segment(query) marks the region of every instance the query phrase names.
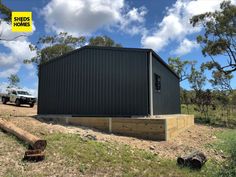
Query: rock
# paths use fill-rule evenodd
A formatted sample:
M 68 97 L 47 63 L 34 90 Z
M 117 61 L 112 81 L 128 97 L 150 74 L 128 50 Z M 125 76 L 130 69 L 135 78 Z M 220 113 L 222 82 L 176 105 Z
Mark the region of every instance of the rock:
M 44 132 L 40 132 L 41 135 L 45 135 L 45 133 Z
M 216 139 L 216 136 L 212 136 L 212 139 Z
M 149 149 L 151 150 L 155 150 L 155 146 L 150 146 Z
M 90 140 L 92 140 L 96 141 L 97 139 L 96 135 L 86 134 L 88 135 L 83 136 L 86 138 Z
M 159 155 L 159 152 L 155 152 L 154 155 L 157 156 Z
M 227 157 L 223 155 L 221 155 L 221 158 L 226 159 Z

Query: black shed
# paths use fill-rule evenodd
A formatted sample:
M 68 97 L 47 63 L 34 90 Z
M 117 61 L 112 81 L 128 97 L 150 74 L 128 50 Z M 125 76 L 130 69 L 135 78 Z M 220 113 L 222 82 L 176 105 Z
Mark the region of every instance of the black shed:
M 38 107 L 38 114 L 60 114 L 76 116 L 144 116 L 162 114 L 176 114 L 180 113 L 180 95 L 179 78 L 157 54 L 153 50 L 149 49 L 123 48 L 86 46 L 56 58 L 44 64 L 40 65 L 39 72 Z

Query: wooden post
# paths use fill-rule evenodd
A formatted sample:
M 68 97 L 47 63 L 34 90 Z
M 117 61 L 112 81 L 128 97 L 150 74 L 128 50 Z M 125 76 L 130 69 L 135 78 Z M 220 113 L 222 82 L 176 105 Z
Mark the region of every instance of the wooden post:
M 112 118 L 111 117 L 107 119 L 109 119 L 109 133 L 112 133 Z
M 46 147 L 47 143 L 46 140 L 43 140 L 22 129 L 16 126 L 8 121 L 4 120 L 0 118 L 0 128 L 5 131 L 14 135 L 25 142 L 26 142 L 34 149 L 42 150 L 43 151 Z

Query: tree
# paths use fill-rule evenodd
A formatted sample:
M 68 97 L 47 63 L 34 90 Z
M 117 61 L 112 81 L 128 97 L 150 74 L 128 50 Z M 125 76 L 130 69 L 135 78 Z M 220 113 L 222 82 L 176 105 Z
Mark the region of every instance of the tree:
M 236 106 L 236 93 L 233 93 L 231 100 L 231 104 L 235 106 Z
M 224 120 L 226 126 L 228 126 L 228 121 L 230 114 L 230 100 L 229 93 L 228 93 L 224 91 L 215 91 L 214 98 L 215 105 L 218 106 L 218 110 L 219 110 L 221 111 L 217 114 L 219 114 L 219 118 L 222 120 Z M 224 113 L 225 111 L 225 115 Z
M 219 70 L 217 68 L 216 64 L 212 62 L 205 62 L 207 63 L 203 63 L 202 66 L 203 67 L 209 70 L 212 70 L 212 77 L 209 81 L 214 89 L 216 89 L 222 91 L 232 91 L 231 82 L 232 77 L 233 79 L 233 75 L 231 74 L 226 74 L 226 73 Z
M 24 63 L 34 63 L 38 66 L 43 63 L 47 62 L 52 59 L 56 57 L 60 56 L 73 50 L 76 48 L 81 46 L 84 45 L 85 41 L 86 41 L 85 37 L 81 36 L 82 37 L 74 37 L 71 35 L 66 34 L 68 33 L 59 33 L 58 35 L 50 36 L 45 36 L 40 38 L 35 46 L 34 45 L 30 45 L 29 47 L 31 51 L 36 51 L 36 56 L 30 59 L 28 59 L 24 60 Z
M 2 1 L 0 0 L 0 25 L 1 25 L 3 21 L 7 23 L 8 24 L 10 24 L 11 20 L 12 13 L 11 9 L 10 9 L 3 4 L 2 5 Z M 12 41 L 20 37 L 27 36 L 23 34 L 20 35 L 17 35 L 17 36 L 11 39 L 8 39 L 2 38 L 2 30 L 0 33 L 0 41 Z
M 100 46 L 115 47 L 122 47 L 122 45 L 115 42 L 114 40 L 107 36 L 98 36 L 94 37 L 91 37 L 89 40 L 89 45 L 92 46 Z
M 222 91 L 232 91 L 231 82 L 232 77 L 233 79 L 233 75 L 229 74 L 227 75 L 223 72 L 216 70 L 212 72 L 212 79 L 209 80 L 213 87 L 213 88 L 218 89 Z
M 202 14 L 194 16 L 190 19 L 190 22 L 194 27 L 200 24 L 203 25 L 205 32 L 204 34 L 197 37 L 197 42 L 201 44 L 202 48 L 202 52 L 204 56 L 210 56 L 213 62 L 219 71 L 224 72 L 226 75 L 236 71 L 236 14 L 236 6 L 232 5 L 230 1 L 225 1 L 221 3 L 219 11 L 209 12 Z M 217 56 L 221 56 L 220 60 L 224 59 L 226 64 L 222 65 L 222 66 L 217 62 L 215 58 Z
M 189 78 L 189 74 L 187 70 L 190 68 L 188 67 L 190 67 L 196 63 L 195 61 L 189 61 L 187 60 L 181 61 L 179 57 L 175 57 L 177 58 L 170 58 L 168 59 L 168 63 L 172 70 L 176 72 L 175 73 L 179 76 L 180 80 L 180 82 L 181 82 L 188 79 Z
M 8 78 L 9 85 L 8 88 L 17 87 L 20 81 L 20 77 L 19 79 L 18 75 L 14 74 L 11 74 Z
M 196 90 L 195 91 L 199 90 L 203 90 L 203 88 L 206 82 L 206 77 L 204 73 L 205 69 L 205 67 L 201 66 L 200 70 L 198 70 L 193 66 L 191 66 L 191 75 L 190 73 L 189 78 L 188 80 L 190 84 L 192 89 Z
M 0 25 L 2 20 L 3 21 L 10 22 L 11 20 L 11 10 L 3 4 L 2 5 L 2 1 L 0 0 L 0 12 L 1 14 Z
M 189 91 L 182 88 L 180 88 L 180 98 L 181 104 L 185 104 L 187 108 L 187 112 L 189 115 L 189 105 L 192 104 L 193 96 L 192 91 Z
M 198 110 L 200 113 L 205 115 L 206 116 L 204 117 L 209 119 L 208 114 L 210 105 L 211 107 L 212 105 L 212 103 L 213 97 L 211 92 L 208 88 L 206 91 L 202 90 L 196 90 L 195 104 L 198 106 Z
M 205 71 L 205 67 L 202 65 L 198 71 L 194 66 L 191 66 L 191 73 L 188 79 L 192 89 L 195 91 L 195 96 L 193 100 L 193 103 L 195 103 L 197 107 L 197 111 L 198 111 L 202 114 L 200 115 L 204 114 L 205 118 L 208 118 L 208 115 L 209 107 L 212 106 L 212 95 L 210 90 L 208 88 L 205 92 L 204 90 L 204 86 L 206 83 L 207 79 L 204 73 Z

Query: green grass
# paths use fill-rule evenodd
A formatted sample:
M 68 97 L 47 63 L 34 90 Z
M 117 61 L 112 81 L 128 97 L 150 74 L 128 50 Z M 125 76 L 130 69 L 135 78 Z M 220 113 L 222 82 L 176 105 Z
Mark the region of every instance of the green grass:
M 121 176 L 182 176 L 215 176 L 217 170 L 216 163 L 209 160 L 201 171 L 196 171 L 186 168 L 181 168 L 176 165 L 176 161 L 174 160 L 161 159 L 156 155 L 150 152 L 142 150 L 134 149 L 126 145 L 121 145 L 110 143 L 103 143 L 95 141 L 85 141 L 77 135 L 69 134 L 54 134 L 47 137 L 49 144 L 47 150 L 49 154 L 58 154 L 58 155 L 66 158 L 67 164 L 65 165 L 72 166 L 76 166 L 80 171 L 84 175 L 88 174 L 92 174 L 97 172 L 107 174 L 110 176 L 118 175 Z M 53 156 L 49 155 L 47 160 L 53 160 Z
M 218 126 L 235 128 L 236 126 L 236 111 L 235 107 L 234 109 L 231 108 L 228 115 L 227 114 L 227 109 L 223 109 L 219 107 L 216 108 L 216 110 L 209 109 L 209 112 L 208 117 L 204 117 L 206 116 L 199 114 L 201 113 L 195 110 L 196 106 L 194 105 L 189 105 L 187 110 L 187 106 L 183 104 L 181 106 L 181 113 L 184 114 L 194 114 L 195 116 L 195 122 L 197 123 L 213 125 Z
M 21 176 L 49 176 L 54 175 L 63 176 L 67 176 L 73 173 L 76 176 L 86 175 L 84 176 L 133 176 L 162 176 L 169 177 L 167 176 L 186 177 L 200 177 L 204 176 L 214 177 L 220 174 L 221 167 L 219 163 L 212 160 L 208 160 L 201 170 L 192 170 L 188 168 L 181 168 L 176 163 L 176 159 L 167 159 L 161 158 L 157 155 L 153 154 L 152 152 L 133 148 L 127 145 L 107 142 L 101 142 L 90 140 L 85 140 L 76 134 L 53 133 L 55 134 L 45 135 L 48 145 L 46 151 L 46 159 L 42 162 L 36 163 L 32 163 L 21 161 L 21 158 L 26 148 L 12 137 L 2 134 L 2 138 L 4 137 L 4 145 L 6 153 L 10 147 L 12 153 L 16 153 L 15 146 L 21 149 L 20 153 L 14 154 L 9 153 L 6 157 L 11 160 L 9 162 L 5 161 L 5 163 L 10 165 L 4 165 L 5 171 L 2 176 L 10 177 Z M 213 148 L 221 148 L 219 144 L 215 144 Z M 0 154 L 3 159 L 5 154 Z
M 220 140 L 221 141 L 216 144 L 217 145 L 217 149 L 221 149 L 222 150 L 232 157 L 234 160 L 235 162 L 236 160 L 236 130 L 234 129 L 230 130 L 227 130 L 217 134 L 217 136 Z
M 230 130 L 225 130 L 217 135 L 217 136 L 220 140 L 216 144 L 210 145 L 218 151 L 223 151 L 224 154 L 226 154 L 227 158 L 226 162 L 223 164 L 221 164 L 220 170 L 217 172 L 215 176 L 224 177 L 236 177 L 236 132 L 235 128 Z M 236 127 L 236 113 L 235 109 L 231 109 L 229 114 L 227 117 L 227 111 L 220 108 L 219 107 L 215 110 L 209 110 L 209 116 L 207 117 L 202 116 L 195 108 L 195 105 L 189 105 L 188 110 L 186 105 L 181 105 L 181 112 L 187 114 L 194 114 L 195 116 L 195 122 L 205 124 L 217 126 L 227 127 L 234 128 Z
M 5 158 L 5 152 L 11 151 L 6 157 L 11 160 L 4 165 L 5 172 L 2 176 L 10 177 L 21 176 L 49 176 L 57 174 L 59 176 L 67 176 L 73 173 L 75 173 L 77 177 L 83 175 L 88 176 L 157 176 L 196 177 L 200 177 L 204 176 L 208 177 L 229 176 L 236 176 L 236 147 L 236 130 L 231 130 L 227 129 L 216 135 L 220 140 L 208 147 L 213 148 L 219 151 L 223 150 L 227 158 L 226 162 L 222 163 L 209 159 L 201 170 L 192 170 L 188 168 L 182 168 L 176 165 L 176 159 L 163 159 L 149 151 L 132 148 L 128 145 L 106 142 L 101 142 L 90 140 L 85 140 L 76 134 L 70 134 L 56 133 L 48 135 L 45 135 L 48 145 L 46 151 L 46 158 L 43 162 L 37 163 L 22 162 L 21 157 L 27 147 L 25 147 L 13 137 L 1 133 L 0 136 L 5 148 L 2 154 L 0 153 L 1 158 Z M 21 150 L 17 154 L 16 148 Z M 13 155 L 10 158 L 9 155 Z
M 223 164 L 222 169 L 218 172 L 217 176 L 226 177 L 235 177 L 236 175 L 236 131 L 235 129 L 233 130 L 227 130 L 217 134 L 217 136 L 220 140 L 214 144 L 214 146 L 218 151 L 221 150 L 224 152 L 227 158 L 226 162 Z

